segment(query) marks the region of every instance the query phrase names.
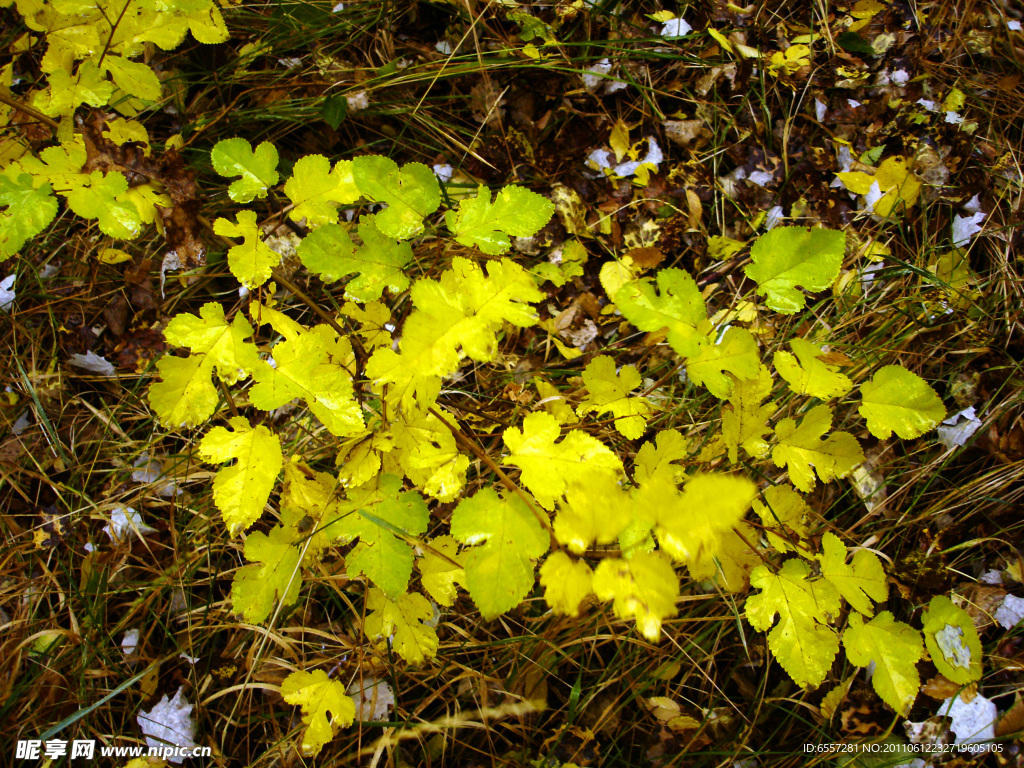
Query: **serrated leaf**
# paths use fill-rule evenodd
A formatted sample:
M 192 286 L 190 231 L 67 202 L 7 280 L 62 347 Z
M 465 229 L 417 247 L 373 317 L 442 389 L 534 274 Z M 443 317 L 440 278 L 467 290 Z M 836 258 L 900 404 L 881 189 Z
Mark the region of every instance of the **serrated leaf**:
M 409 280 L 402 270 L 412 261 L 413 253 L 410 245 L 385 235 L 378 230 L 375 223 L 376 215 L 365 215 L 360 218 L 358 231 L 364 245 L 356 247 L 344 227 L 337 224 L 327 224 L 315 230 L 299 244 L 297 254 L 307 268 L 329 284 L 349 274 L 358 274 L 346 284 L 346 293 L 360 302 L 376 301 L 381 298 L 385 287 L 398 294 L 409 286 Z
M 846 237 L 844 232 L 820 228 L 790 227 L 776 227 L 757 239 L 751 249 L 752 264 L 745 268 L 746 275 L 758 283 L 757 295 L 766 296 L 766 303 L 771 309 L 786 314 L 794 314 L 805 306 L 805 297 L 797 287 L 813 292 L 822 291 L 830 287 L 838 275 L 843 261 Z
M 276 526 L 267 534 L 256 532 L 248 535 L 245 542 L 244 552 L 246 560 L 252 563 L 235 572 L 231 588 L 232 609 L 249 623 L 257 624 L 269 617 L 277 600 L 285 607 L 294 604 L 298 598 L 302 580 L 300 566 L 301 554 L 290 531 L 281 526 Z
M 354 700 L 345 694 L 345 686 L 339 681 L 330 679 L 324 670 L 292 672 L 281 684 L 281 694 L 287 703 L 301 707 L 303 723 L 307 726 L 302 739 L 302 751 L 305 756 L 310 757 L 317 755 L 325 744 L 333 740 L 337 726 L 350 727 L 354 721 L 356 709 Z
M 227 177 L 238 176 L 242 177 L 228 186 L 228 195 L 234 202 L 247 203 L 254 199 L 266 197 L 268 189 L 278 183 L 279 175 L 276 169 L 279 159 L 277 149 L 272 143 L 262 142 L 253 150 L 249 142 L 243 138 L 233 138 L 217 141 L 211 152 L 211 161 L 217 173 Z
M 773 401 L 762 405 L 762 401 L 771 395 L 772 379 L 767 367 L 759 364 L 757 377 L 736 381 L 728 398 L 729 406 L 722 408 L 722 437 L 728 449 L 730 463 L 737 464 L 739 448 L 743 448 L 745 452 L 754 458 L 760 458 L 768 453 L 769 446 L 764 437 L 770 430 L 767 424 L 768 420 L 778 407 Z
M 320 155 L 305 155 L 295 163 L 292 175 L 285 184 L 285 192 L 294 205 L 288 216 L 295 221 L 305 219 L 308 227 L 313 228 L 337 221 L 337 206 L 354 203 L 362 196 L 352 177 L 352 161 L 338 161 L 332 169 L 328 159 Z
M 391 159 L 377 155 L 366 155 L 353 160 L 353 177 L 359 191 L 370 200 L 386 203 L 388 208 L 377 214 L 377 228 L 388 236 L 400 239 L 408 239 L 423 231 L 423 219 L 437 209 L 440 204 L 440 190 L 436 176 L 430 168 L 418 163 L 407 163 L 401 168 Z
M 780 485 L 767 488 L 763 493 L 765 502 L 754 500 L 753 507 L 766 527 L 765 534 L 769 543 L 775 550 L 781 553 L 796 551 L 806 557 L 810 556 L 805 547 L 801 546 L 808 534 L 808 521 L 812 511 L 801 496 L 789 485 Z
M 70 72 L 70 61 L 67 69 L 60 68 L 50 74 L 47 88 L 34 94 L 32 105 L 48 117 L 56 117 L 72 114 L 82 103 L 99 108 L 105 106 L 113 94 L 113 84 L 105 79 L 95 63 L 87 61 L 80 64 L 77 71 L 73 76 Z M 52 44 L 52 35 L 49 40 Z
M 531 590 L 535 582 L 533 561 L 547 553 L 551 541 L 527 505 L 516 495 L 503 499 L 492 489 L 486 488 L 459 503 L 452 514 L 450 530 L 453 537 L 464 544 L 474 546 L 465 555 L 466 587 L 485 620 L 493 619 L 517 606 Z
M 102 61 L 102 71 L 109 71 L 114 82 L 122 91 L 147 101 L 156 101 L 160 99 L 162 91 L 161 83 L 155 72 L 144 63 L 131 61 L 124 57 L 106 55 Z
M 512 454 L 502 462 L 522 469 L 521 481 L 545 509 L 553 509 L 555 501 L 564 493 L 570 481 L 584 482 L 594 473 L 611 473 L 617 477 L 622 470 L 621 460 L 600 441 L 581 430 L 572 430 L 559 442 L 560 426 L 555 418 L 544 412 L 533 412 L 523 421 L 522 430 L 513 427 L 505 431 L 503 439 Z
M 691 443 L 677 430 L 661 430 L 655 439 L 645 442 L 637 453 L 634 463 L 634 476 L 637 483 L 641 486 L 661 477 L 674 481 L 686 474 L 685 467 L 673 462 L 688 458 L 691 452 Z
M 745 514 L 757 492 L 756 485 L 744 476 L 711 473 L 698 473 L 688 479 L 681 493 L 676 493 L 673 485 L 665 482 L 649 484 L 641 492 L 641 499 L 647 498 L 647 503 L 637 504 L 642 508 L 652 509 L 656 523 L 655 532 L 662 549 L 678 561 L 689 563 L 703 556 L 713 556 L 718 550 L 724 535 L 733 529 Z
M 886 440 L 894 431 L 901 439 L 914 439 L 926 433 L 946 418 L 946 411 L 939 396 L 922 378 L 900 366 L 890 364 L 878 370 L 872 380 L 860 386 L 862 401 L 859 412 L 867 421 L 868 430 L 876 437 Z
M 835 478 L 842 478 L 864 461 L 864 454 L 856 438 L 846 432 L 835 432 L 823 440 L 821 436 L 830 429 L 832 421 L 832 411 L 827 405 L 819 405 L 809 411 L 798 426 L 793 418 L 782 419 L 776 427 L 777 444 L 772 451 L 772 458 L 777 467 L 789 469 L 790 480 L 795 487 L 809 493 L 815 486 L 814 471 L 825 484 Z
M 261 364 L 254 344 L 246 341 L 254 330 L 239 313 L 229 325 L 220 304 L 211 302 L 203 305 L 199 317 L 186 313 L 175 315 L 163 333 L 170 346 L 187 346 L 193 352 L 187 359 L 165 354 L 157 363 L 157 370 L 163 379 L 150 387 L 147 399 L 164 426 L 195 426 L 205 421 L 213 414 L 219 394 L 210 377 L 215 373 L 225 384 L 233 384 Z
M 303 328 L 273 347 L 274 366 L 260 360 L 251 370 L 255 383 L 249 392 L 251 404 L 262 410 L 271 411 L 299 398 L 304 400 L 312 412 L 333 435 L 342 436 L 358 433 L 364 427 L 362 410 L 355 399 L 350 367 L 354 358 L 350 342 L 327 325 L 319 325 L 307 330 Z
M 30 174 L 22 173 L 17 166 L 9 166 L 0 173 L 0 204 L 7 207 L 0 215 L 0 262 L 19 252 L 26 242 L 38 235 L 47 227 L 57 213 L 58 203 L 49 184 L 42 184 L 37 188 L 33 188 L 33 178 Z
M 881 563 L 876 554 L 865 549 L 857 549 L 850 564 L 846 564 L 847 550 L 845 545 L 834 533 L 826 532 L 822 540 L 822 553 L 816 556 L 820 563 L 822 576 L 831 582 L 853 608 L 866 616 L 873 616 L 874 608 L 871 601 L 881 602 L 888 598 L 888 588 L 884 571 Z
M 219 426 L 211 429 L 199 444 L 199 458 L 208 463 L 221 463 L 237 459 L 235 465 L 219 470 L 214 481 L 213 497 L 232 536 L 245 529 L 261 517 L 283 463 L 279 437 L 261 424 L 252 429 L 247 420 L 241 417 L 235 417 L 230 420 L 231 430 Z
M 440 605 L 448 607 L 453 605 L 458 592 L 456 584 L 465 584 L 465 571 L 463 565 L 457 565 L 452 562 L 461 563 L 465 560 L 458 552 L 458 544 L 452 536 L 442 535 L 429 540 L 430 549 L 425 548 L 423 556 L 416 561 L 421 575 L 421 584 L 433 600 Z M 436 554 L 435 551 L 445 555 L 447 559 Z
M 434 615 L 431 605 L 423 595 L 416 593 L 405 593 L 396 600 L 391 600 L 379 588 L 371 588 L 366 599 L 367 616 L 364 625 L 364 632 L 368 637 L 378 639 L 394 635 L 393 648 L 401 657 L 411 664 L 418 664 L 436 655 L 438 644 L 437 632 L 425 623 Z
M 585 482 L 571 481 L 567 483 L 564 502 L 558 504 L 558 513 L 554 521 L 553 528 L 556 539 L 574 553 L 582 554 L 594 544 L 611 544 L 632 521 L 634 501 L 630 492 L 622 487 L 613 473 L 590 473 Z
M 280 264 L 282 257 L 263 242 L 262 233 L 256 222 L 256 212 L 249 210 L 238 211 L 235 224 L 224 218 L 215 219 L 213 228 L 216 234 L 226 237 L 243 237 L 243 244 L 232 246 L 227 253 L 228 266 L 235 278 L 249 289 L 253 289 L 263 284 L 272 275 L 272 270 Z
M 800 559 L 789 559 L 778 573 L 773 573 L 765 566 L 758 566 L 750 575 L 751 586 L 763 591 L 748 598 L 745 604 L 745 616 L 757 631 L 767 631 L 775 622 L 775 616 L 779 615 L 779 623 L 768 633 L 769 648 L 782 667 L 798 685 L 816 687 L 824 680 L 838 652 L 839 637 L 826 623 L 839 612 L 840 604 L 839 594 L 831 584 L 824 580 L 809 580 L 810 567 Z
M 693 581 L 702 582 L 712 580 L 722 588 L 732 593 L 736 593 L 746 590 L 749 584 L 749 575 L 752 569 L 762 561 L 758 553 L 751 549 L 750 543 L 757 541 L 759 531 L 747 522 L 742 521 L 735 527 L 725 532 L 718 543 L 716 551 L 705 550 L 685 565 Z
M 529 237 L 544 227 L 550 219 L 554 209 L 553 204 L 541 195 L 520 187 L 508 186 L 499 191 L 492 204 L 490 191 L 481 184 L 475 197 L 461 200 L 457 211 L 448 211 L 445 215 L 446 224 L 460 244 L 478 248 L 488 255 L 499 255 L 508 251 L 510 244 L 509 236 L 520 237 Z
M 798 394 L 807 394 L 823 400 L 844 396 L 852 387 L 852 382 L 835 367 L 820 360 L 823 350 L 812 342 L 797 337 L 790 340 L 789 344 L 795 355 L 784 351 L 775 352 L 774 365 L 780 376 L 789 383 L 790 389 Z
M 545 600 L 557 615 L 578 616 L 581 603 L 592 592 L 593 572 L 583 560 L 574 561 L 563 551 L 556 551 L 549 556 L 540 568 L 539 581 L 545 589 Z
M 404 414 L 392 420 L 392 436 L 399 463 L 409 479 L 426 494 L 443 502 L 452 501 L 459 495 L 466 483 L 466 471 L 469 465 L 469 458 L 459 452 L 454 436 L 449 429 L 433 414 Z M 441 414 L 449 420 L 453 418 L 442 409 Z
M 403 409 L 417 408 L 424 410 L 432 405 L 440 385 L 440 377 L 456 371 L 465 356 L 483 362 L 491 360 L 496 350 L 496 334 L 505 321 L 524 328 L 536 322 L 536 313 L 526 302 L 539 301 L 543 296 L 526 271 L 508 259 L 488 263 L 486 276 L 479 266 L 467 259 L 454 258 L 451 269 L 444 272 L 439 281 L 423 279 L 414 284 L 410 292 L 416 309 L 405 321 L 399 354 L 387 349 L 378 349 L 371 358 L 366 369 L 374 384 L 394 384 L 391 394 Z
M 631 397 L 628 393 L 641 385 L 642 379 L 635 366 L 625 364 L 617 374 L 614 360 L 607 356 L 597 356 L 589 363 L 582 374 L 588 393 L 576 410 L 578 416 L 594 412 L 600 415 L 611 413 L 615 419 L 614 425 L 619 432 L 628 439 L 638 439 L 646 429 L 646 417 L 654 411 L 650 403 L 645 397 Z
M 401 492 L 402 479 L 386 473 L 379 479 L 377 486 L 350 491 L 348 503 L 342 506 L 346 511 L 330 523 L 330 537 L 339 544 L 348 544 L 357 539 L 358 543 L 345 558 L 348 577 L 353 580 L 360 573 L 364 574 L 391 599 L 397 599 L 406 591 L 413 567 L 413 551 L 405 536 L 416 536 L 426 531 L 429 514 L 423 498 L 417 492 Z
M 617 618 L 624 619 L 634 618 L 641 635 L 652 642 L 657 642 L 661 635 L 661 627 L 664 620 L 676 615 L 677 611 L 675 604 L 679 594 L 679 580 L 668 559 L 659 552 L 635 552 L 628 560 L 609 558 L 602 559 L 594 573 L 592 587 L 600 600 L 613 600 L 613 610 Z
M 867 623 L 859 614 L 851 614 L 847 628 L 843 634 L 843 644 L 846 649 L 848 661 L 858 666 L 865 667 L 874 662 L 872 685 L 881 698 L 900 715 L 906 716 L 920 689 L 920 679 L 915 665 L 925 654 L 920 634 L 908 625 L 894 620 L 890 612 L 884 611 Z
M 657 272 L 657 293 L 649 280 L 634 280 L 621 287 L 612 298 L 616 306 L 628 320 L 641 331 L 654 332 L 666 328 L 668 333 L 667 340 L 674 351 L 682 357 L 693 357 L 698 354 L 702 335 L 698 333 L 697 327 L 706 317 L 706 308 L 702 297 L 693 277 L 683 270 L 668 267 Z
M 708 338 L 700 339 L 698 353 L 687 362 L 687 374 L 694 383 L 705 386 L 712 394 L 720 399 L 726 399 L 732 392 L 735 380 L 725 374 L 730 373 L 735 379 L 748 380 L 757 378 L 760 367 L 757 343 L 750 332 L 743 328 L 733 327 L 727 330 L 719 343 L 715 344 Z
M 933 662 L 940 673 L 954 683 L 965 685 L 981 678 L 982 668 L 982 650 L 976 629 L 969 615 L 945 596 L 939 595 L 932 598 L 922 617 L 924 639 Z
M 137 208 L 132 202 L 120 199 L 128 190 L 128 182 L 123 174 L 116 172 L 104 173 L 94 170 L 89 176 L 86 183 L 68 192 L 66 196 L 68 206 L 78 215 L 87 219 L 97 219 L 101 231 L 111 237 L 121 239 L 133 239 L 142 231 L 142 223 Z

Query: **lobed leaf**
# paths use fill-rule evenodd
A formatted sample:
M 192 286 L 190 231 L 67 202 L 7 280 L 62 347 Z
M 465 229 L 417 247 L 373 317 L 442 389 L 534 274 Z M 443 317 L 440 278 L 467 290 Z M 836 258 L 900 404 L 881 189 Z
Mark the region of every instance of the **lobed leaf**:
M 886 440 L 894 431 L 901 439 L 913 439 L 919 437 L 939 424 L 946 416 L 946 411 L 939 396 L 922 378 L 900 366 L 890 365 L 879 369 L 871 380 L 861 386 L 862 404 L 858 411 L 867 421 L 868 430 L 876 437 Z
M 509 235 L 516 237 L 530 237 L 544 227 L 550 219 L 555 207 L 550 201 L 538 194 L 520 187 L 510 186 L 503 187 L 492 204 L 490 191 L 481 184 L 475 197 L 461 200 L 457 211 L 450 211 L 445 214 L 446 224 L 460 244 L 478 248 L 488 255 L 502 255 L 511 247 Z
M 757 295 L 766 296 L 766 303 L 771 309 L 786 314 L 794 314 L 804 307 L 805 297 L 797 288 L 801 287 L 812 292 L 822 291 L 830 287 L 839 274 L 845 251 L 845 232 L 821 228 L 789 227 L 776 227 L 757 239 L 751 249 L 752 264 L 745 268 L 746 275 L 758 284 Z
M 271 142 L 261 142 L 254 151 L 246 139 L 238 137 L 219 141 L 214 146 L 211 152 L 211 161 L 217 173 L 225 177 L 241 176 L 228 187 L 228 195 L 235 202 L 250 203 L 253 199 L 266 197 L 268 189 L 278 183 L 279 175 L 276 169 L 279 159 L 276 147 Z

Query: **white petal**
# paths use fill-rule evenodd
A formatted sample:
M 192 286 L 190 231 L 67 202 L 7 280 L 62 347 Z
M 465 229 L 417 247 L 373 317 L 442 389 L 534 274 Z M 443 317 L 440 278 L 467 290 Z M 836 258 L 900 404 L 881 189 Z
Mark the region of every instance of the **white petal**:
M 692 27 L 682 18 L 673 18 L 664 23 L 659 34 L 665 38 L 683 37 L 692 31 Z
M 1003 627 L 1010 630 L 1024 618 L 1024 599 L 1008 594 L 995 612 L 995 620 Z
M 980 223 L 984 221 L 986 214 L 979 212 L 967 217 L 955 216 L 952 226 L 952 239 L 954 247 L 960 248 L 966 246 L 974 235 L 981 231 Z
M 784 217 L 784 213 L 781 206 L 774 206 L 766 212 L 765 225 L 766 230 L 770 230 L 779 224 Z
M 136 718 L 146 738 L 146 742 L 149 747 L 157 747 L 169 744 L 184 747 L 195 747 L 196 720 L 191 715 L 194 706 L 183 696 L 183 687 L 181 686 L 171 700 L 165 694 L 149 712 L 143 710 Z M 186 758 L 172 755 L 164 759 L 180 765 Z
M 121 650 L 127 659 L 136 653 L 140 637 L 140 633 L 138 629 L 133 629 L 127 630 L 121 642 Z
M 116 375 L 116 370 L 112 364 L 103 357 L 89 351 L 85 355 L 77 353 L 70 356 L 67 362 L 71 365 L 96 374 L 111 377 Z
M 910 77 L 906 70 L 900 69 L 892 72 L 892 82 L 898 85 L 904 85 L 909 81 Z
M 994 726 L 998 710 L 993 702 L 980 695 L 976 695 L 970 702 L 965 704 L 958 695 L 946 700 L 936 714 L 952 718 L 951 729 L 956 736 L 955 744 L 990 741 L 995 738 Z
M 9 312 L 13 305 L 13 303 L 16 298 L 16 293 L 13 288 L 16 278 L 16 274 L 12 274 L 0 281 L 0 311 Z
M 874 206 L 883 196 L 878 182 L 874 181 L 865 196 L 865 208 L 870 212 L 874 212 Z
M 450 181 L 453 175 L 454 171 L 453 167 L 449 164 L 434 164 L 432 168 L 435 175 L 442 183 L 446 183 Z

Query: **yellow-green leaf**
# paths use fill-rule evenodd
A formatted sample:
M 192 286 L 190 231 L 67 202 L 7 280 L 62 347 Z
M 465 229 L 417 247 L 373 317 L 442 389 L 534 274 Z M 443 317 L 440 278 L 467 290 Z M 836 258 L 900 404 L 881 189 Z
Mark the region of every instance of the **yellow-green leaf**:
M 539 574 L 541 584 L 545 589 L 545 600 L 557 615 L 578 616 L 581 603 L 592 592 L 593 572 L 583 560 L 574 561 L 563 551 L 556 551 L 549 556 L 541 567 Z
M 832 420 L 832 411 L 827 405 L 819 405 L 808 412 L 798 427 L 794 418 L 782 419 L 776 427 L 777 444 L 771 452 L 775 465 L 784 468 L 788 466 L 791 483 L 801 490 L 809 493 L 815 486 L 814 472 L 825 484 L 835 478 L 842 478 L 864 461 L 863 452 L 856 438 L 846 432 L 836 432 L 822 440 L 822 435 L 829 430 Z
M 593 590 L 601 600 L 613 600 L 613 610 L 617 618 L 626 619 L 635 618 L 638 630 L 647 639 L 655 643 L 660 639 L 662 622 L 677 614 L 675 603 L 679 593 L 679 580 L 668 559 L 659 552 L 636 552 L 628 560 L 605 558 L 599 564 L 593 576 Z
M 760 366 L 757 343 L 750 332 L 743 328 L 733 327 L 728 329 L 717 344 L 709 338 L 700 339 L 698 354 L 687 362 L 687 374 L 694 383 L 705 386 L 716 398 L 726 399 L 732 392 L 735 379 L 748 380 L 757 378 Z M 730 378 L 727 372 L 735 378 Z
M 924 639 L 933 662 L 940 673 L 955 683 L 965 685 L 981 678 L 982 668 L 982 648 L 974 625 L 969 615 L 945 596 L 939 595 L 931 600 L 922 617 Z
M 243 244 L 233 246 L 227 251 L 228 267 L 237 280 L 249 289 L 253 289 L 263 284 L 271 275 L 273 270 L 281 261 L 281 255 L 274 251 L 262 241 L 262 233 L 256 222 L 256 212 L 249 210 L 238 211 L 235 224 L 224 218 L 219 218 L 214 221 L 214 233 L 226 237 L 243 237 Z
M 920 634 L 910 626 L 894 620 L 890 612 L 884 611 L 867 623 L 859 614 L 852 614 L 847 627 L 843 634 L 843 644 L 846 649 L 848 661 L 858 666 L 865 667 L 874 662 L 872 685 L 881 698 L 900 715 L 906 716 L 920 689 L 920 679 L 915 665 L 925 653 Z
M 465 584 L 464 557 L 459 555 L 457 541 L 447 534 L 430 539 L 430 549 L 424 549 L 424 555 L 416 561 L 421 574 L 421 582 L 423 587 L 434 601 L 441 605 L 448 607 L 453 606 L 457 591 L 456 584 Z
M 888 588 L 883 567 L 877 555 L 865 549 L 857 549 L 850 564 L 846 564 L 847 548 L 835 534 L 826 531 L 822 541 L 823 552 L 817 557 L 821 564 L 821 573 L 824 578 L 830 581 L 853 608 L 866 616 L 870 616 L 875 612 L 871 601 L 881 602 L 888 598 Z
M 315 670 L 311 672 L 301 671 L 292 673 L 281 684 L 281 694 L 287 703 L 301 707 L 303 722 L 307 727 L 302 740 L 302 751 L 305 756 L 310 757 L 317 755 L 325 745 L 335 737 L 336 726 L 347 727 L 352 726 L 356 711 L 354 700 L 345 694 L 344 685 L 339 681 L 330 679 L 324 670 Z
M 890 365 L 880 369 L 871 380 L 861 386 L 862 404 L 858 411 L 867 421 L 868 430 L 876 437 L 886 440 L 894 431 L 901 439 L 911 439 L 919 437 L 939 424 L 946 416 L 946 411 L 939 396 L 922 378 L 900 366 Z
M 214 481 L 213 497 L 230 532 L 234 534 L 246 529 L 261 516 L 283 464 L 279 437 L 261 424 L 252 429 L 247 420 L 241 416 L 230 419 L 231 430 L 218 426 L 210 430 L 199 445 L 199 456 L 208 463 L 220 463 L 235 459 L 237 463 L 218 472 Z
M 666 483 L 660 488 L 657 483 L 648 484 L 643 491 L 650 494 L 649 506 L 653 509 L 656 522 L 655 532 L 663 550 L 679 561 L 690 562 L 716 553 L 725 534 L 732 530 L 742 518 L 756 494 L 756 484 L 742 476 L 711 473 L 697 473 L 688 480 L 681 493 L 677 494 L 672 484 Z
M 766 303 L 774 311 L 793 315 L 805 306 L 805 297 L 799 288 L 816 293 L 829 288 L 838 276 L 845 252 L 845 232 L 820 228 L 798 227 L 776 227 L 757 239 L 751 249 L 752 264 L 745 268 L 745 273 L 758 284 L 757 294 L 766 296 Z
M 417 593 L 406 593 L 394 600 L 388 598 L 382 590 L 374 587 L 369 590 L 366 599 L 367 616 L 364 625 L 364 631 L 367 636 L 374 639 L 386 638 L 393 635 L 393 649 L 410 664 L 419 664 L 437 654 L 438 638 L 435 629 L 425 623 L 433 617 L 433 609 L 425 597 Z
M 788 382 L 791 390 L 799 394 L 806 394 L 825 400 L 844 395 L 853 387 L 849 378 L 838 372 L 837 368 L 822 361 L 820 357 L 823 353 L 821 348 L 806 339 L 796 337 L 789 341 L 793 354 L 783 351 L 776 352 L 774 356 L 774 365 L 780 376 Z
M 276 599 L 284 606 L 294 604 L 298 598 L 302 579 L 300 568 L 301 553 L 291 532 L 281 525 L 274 527 L 269 533 L 255 532 L 247 536 L 244 549 L 245 558 L 251 563 L 235 572 L 231 588 L 231 599 L 233 610 L 242 615 L 246 622 L 255 624 L 263 621 L 271 614 Z
M 654 411 L 649 401 L 643 397 L 631 397 L 629 393 L 641 385 L 642 379 L 635 366 L 625 364 L 617 374 L 614 359 L 608 356 L 597 356 L 589 363 L 582 374 L 589 393 L 577 408 L 577 415 L 582 416 L 593 411 L 600 415 L 610 412 L 615 418 L 614 427 L 628 439 L 638 439 L 646 429 L 646 417 Z

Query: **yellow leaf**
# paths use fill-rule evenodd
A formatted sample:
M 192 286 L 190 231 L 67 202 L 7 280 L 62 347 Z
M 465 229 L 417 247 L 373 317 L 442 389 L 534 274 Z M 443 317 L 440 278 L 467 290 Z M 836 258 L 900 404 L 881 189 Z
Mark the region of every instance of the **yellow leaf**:
M 111 248 L 105 248 L 96 256 L 97 260 L 103 263 L 112 265 L 132 260 L 132 256 L 122 250 Z
M 611 131 L 609 143 L 615 154 L 617 163 L 621 162 L 623 158 L 627 153 L 630 147 L 629 138 L 629 129 L 620 117 L 615 123 Z
M 235 417 L 230 420 L 231 431 L 223 427 L 216 427 L 210 430 L 199 445 L 199 456 L 208 463 L 219 463 L 235 459 L 237 463 L 218 472 L 214 481 L 213 497 L 231 534 L 236 534 L 252 525 L 262 514 L 283 464 L 279 437 L 262 424 L 252 428 L 244 417 Z
M 593 590 L 601 600 L 613 600 L 613 611 L 619 619 L 635 618 L 638 630 L 647 639 L 655 643 L 660 639 L 662 621 L 677 614 L 675 603 L 679 593 L 679 583 L 678 578 L 667 558 L 657 552 L 636 552 L 627 560 L 607 558 L 599 563 L 593 579 Z
M 433 615 L 433 610 L 424 596 L 417 593 L 404 593 L 396 600 L 389 599 L 380 588 L 370 588 L 366 601 L 367 615 L 364 626 L 364 632 L 369 638 L 378 639 L 394 635 L 393 648 L 400 656 L 411 664 L 418 664 L 436 655 L 438 640 L 435 629 L 425 624 Z
M 545 599 L 554 612 L 559 615 L 578 616 L 580 604 L 592 591 L 593 573 L 588 565 L 582 560 L 574 561 L 563 551 L 558 551 L 551 554 L 540 568 L 540 582 L 545 588 Z
M 290 674 L 281 684 L 281 693 L 286 703 L 301 706 L 303 721 L 307 727 L 302 740 L 302 754 L 311 757 L 317 755 L 325 744 L 334 739 L 336 724 L 346 728 L 353 723 L 356 711 L 355 704 L 351 697 L 345 695 L 344 685 L 340 681 L 330 679 L 324 670 L 315 670 L 311 672 L 301 671 Z
M 439 605 L 450 607 L 454 602 L 457 592 L 456 584 L 465 582 L 465 568 L 451 563 L 452 559 L 457 562 L 461 561 L 456 540 L 450 536 L 444 535 L 436 537 L 429 542 L 432 549 L 425 549 L 423 555 L 417 562 L 421 575 L 422 586 Z M 444 554 L 448 559 L 440 556 L 432 550 Z

